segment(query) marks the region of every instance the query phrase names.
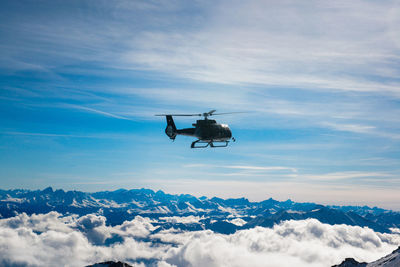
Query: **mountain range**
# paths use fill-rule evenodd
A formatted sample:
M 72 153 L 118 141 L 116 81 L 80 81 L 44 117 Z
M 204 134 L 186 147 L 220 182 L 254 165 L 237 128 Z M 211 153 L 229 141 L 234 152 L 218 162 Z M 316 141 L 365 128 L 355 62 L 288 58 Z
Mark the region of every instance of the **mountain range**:
M 230 199 L 198 197 L 186 194 L 175 195 L 149 189 L 121 189 L 113 191 L 104 191 L 91 193 L 75 191 L 54 190 L 50 187 L 43 190 L 26 190 L 22 189 L 8 190 L 0 190 L 0 218 L 9 218 L 21 213 L 32 214 L 47 213 L 51 211 L 56 211 L 62 214 L 74 214 L 83 215 L 95 213 L 106 217 L 108 225 L 118 225 L 127 220 L 131 220 L 138 216 L 161 219 L 165 217 L 182 216 L 196 216 L 192 223 L 183 223 L 178 220 L 167 220 L 160 224 L 158 230 L 167 229 L 172 227 L 184 230 L 198 230 L 209 229 L 218 233 L 229 234 L 241 229 L 249 229 L 257 226 L 270 227 L 282 221 L 289 220 L 299 220 L 314 218 L 323 223 L 332 224 L 342 224 L 372 228 L 376 232 L 387 233 L 393 228 L 400 228 L 400 212 L 365 206 L 327 206 L 314 203 L 298 203 L 290 200 L 278 201 L 271 198 L 258 202 L 252 202 L 245 198 Z

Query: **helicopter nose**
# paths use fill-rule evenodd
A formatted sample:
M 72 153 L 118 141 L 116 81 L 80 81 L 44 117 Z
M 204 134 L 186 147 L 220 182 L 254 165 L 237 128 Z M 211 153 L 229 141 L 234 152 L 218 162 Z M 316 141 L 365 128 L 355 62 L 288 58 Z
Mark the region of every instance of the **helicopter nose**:
M 230 129 L 228 128 L 226 129 L 227 133 L 227 137 L 231 138 L 232 137 L 232 133 Z

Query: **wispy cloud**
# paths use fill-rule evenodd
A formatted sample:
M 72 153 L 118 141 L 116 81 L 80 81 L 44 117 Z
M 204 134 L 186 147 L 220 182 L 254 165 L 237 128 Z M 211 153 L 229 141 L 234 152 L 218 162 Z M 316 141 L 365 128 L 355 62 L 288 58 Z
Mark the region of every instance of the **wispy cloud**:
M 242 165 L 224 165 L 204 164 L 186 164 L 182 166 L 186 168 L 215 169 L 233 169 L 249 171 L 260 172 L 270 172 L 283 171 L 287 171 L 295 173 L 297 173 L 297 169 L 296 168 L 280 166 L 262 166 Z
M 77 105 L 68 104 L 64 104 L 59 106 L 60 107 L 75 109 L 79 110 L 88 111 L 88 112 L 97 114 L 102 115 L 108 117 L 125 120 L 132 120 L 132 119 L 122 116 L 111 113 L 88 107 Z
M 396 31 L 400 23 L 393 14 L 399 13 L 395 0 L 381 3 L 354 1 L 350 4 L 343 1 L 337 1 L 324 7 L 313 1 L 300 5 L 291 1 L 283 3 L 261 2 L 243 2 L 193 3 L 197 9 L 196 15 L 189 11 L 187 16 L 178 13 L 187 7 L 186 2 L 176 1 L 167 8 L 160 6 L 142 9 L 135 5 L 123 5 L 111 2 L 104 3 L 98 7 L 106 13 L 100 17 L 77 5 L 65 5 L 65 9 L 86 12 L 87 21 L 79 17 L 69 16 L 57 9 L 52 10 L 69 23 L 53 22 L 51 28 L 46 21 L 11 20 L 7 25 L 15 31 L 11 41 L 26 41 L 23 47 L 13 47 L 7 41 L 3 46 L 13 52 L 11 58 L 16 58 L 19 52 L 35 51 L 46 56 L 47 61 L 38 59 L 39 65 L 47 69 L 63 64 L 94 61 L 117 68 L 131 70 L 152 70 L 191 79 L 222 84 L 247 84 L 299 88 L 327 91 L 336 90 L 385 94 L 400 97 L 399 85 L 397 80 L 400 48 Z M 60 47 L 48 54 L 49 47 Z M 68 31 L 69 35 L 61 34 L 62 30 Z
M 380 178 L 380 180 L 387 178 L 394 177 L 394 175 L 392 174 L 387 173 L 383 172 L 362 172 L 353 171 L 349 171 L 345 172 L 340 172 L 321 174 L 304 174 L 301 176 L 307 179 L 328 181 L 345 180 L 349 179 L 368 178 Z
M 256 166 L 238 165 L 233 165 L 231 166 L 224 166 L 225 168 L 238 169 L 244 170 L 259 171 L 290 171 L 294 173 L 298 172 L 296 168 L 285 167 L 279 166 L 272 166 L 268 167 L 260 166 Z
M 358 133 L 372 133 L 376 128 L 377 127 L 365 125 L 351 124 L 344 124 L 326 123 L 322 123 L 325 125 L 334 129 L 341 131 L 346 131 Z
M 356 133 L 367 134 L 386 137 L 387 138 L 400 139 L 400 134 L 388 132 L 381 132 L 383 131 L 377 129 L 377 127 L 373 126 L 366 125 L 352 124 L 345 124 L 326 122 L 322 122 L 321 124 L 336 130 Z
M 0 134 L 7 135 L 23 136 L 42 137 L 52 137 L 73 138 L 97 138 L 102 139 L 106 138 L 117 139 L 131 137 L 133 136 L 131 135 L 113 134 L 99 134 L 101 133 L 93 134 L 73 134 L 67 133 L 69 134 L 51 133 L 24 132 L 10 131 L 2 131 Z
M 215 8 L 208 22 L 200 29 L 189 33 L 175 32 L 174 34 L 159 32 L 143 32 L 134 43 L 138 51 L 130 51 L 127 57 L 132 63 L 198 80 L 232 84 L 242 83 L 247 84 L 261 84 L 271 86 L 292 86 L 314 90 L 342 90 L 346 91 L 386 93 L 400 97 L 397 81 L 376 82 L 368 77 L 377 74 L 377 66 L 385 66 L 387 70 L 391 69 L 395 72 L 385 71 L 382 78 L 395 78 L 398 73 L 395 61 L 399 59 L 398 48 L 395 41 L 383 42 L 388 35 L 382 29 L 392 30 L 392 24 L 388 28 L 387 20 L 377 19 L 396 7 L 393 2 L 386 5 L 367 4 L 356 1 L 346 5 L 336 2 L 328 8 L 323 8 L 316 3 L 311 3 L 299 6 L 289 2 L 282 4 L 238 2 L 228 6 L 222 5 Z M 303 21 L 302 16 L 309 17 Z M 339 15 L 340 24 L 336 19 Z M 390 59 L 396 59 L 391 64 Z M 245 23 L 238 24 L 237 20 Z M 263 10 L 263 15 L 258 11 Z M 235 17 L 235 22 L 230 18 Z

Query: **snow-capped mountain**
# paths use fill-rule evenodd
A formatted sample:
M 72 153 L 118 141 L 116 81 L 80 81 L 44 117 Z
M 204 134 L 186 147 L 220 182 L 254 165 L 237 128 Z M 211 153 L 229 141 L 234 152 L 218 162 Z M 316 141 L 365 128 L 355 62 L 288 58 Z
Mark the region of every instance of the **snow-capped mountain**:
M 362 227 L 366 226 L 378 232 L 391 232 L 390 228 L 400 228 L 400 213 L 378 208 L 346 206 L 325 206 L 313 203 L 297 203 L 290 200 L 280 202 L 271 198 L 260 202 L 251 202 L 245 198 L 231 199 L 212 198 L 202 197 L 198 198 L 188 194 L 175 195 L 167 194 L 162 191 L 155 191 L 148 189 L 141 189 L 106 191 L 91 193 L 72 191 L 54 190 L 50 187 L 43 190 L 32 191 L 28 190 L 0 190 L 0 218 L 8 218 L 20 213 L 33 214 L 47 213 L 51 211 L 56 211 L 62 214 L 74 214 L 83 215 L 95 213 L 107 217 L 107 223 L 111 225 L 120 224 L 127 220 L 131 220 L 138 216 L 161 219 L 162 223 L 159 229 L 166 229 L 172 227 L 177 227 L 183 230 L 196 230 L 209 229 L 215 232 L 227 234 L 232 233 L 240 229 L 249 229 L 257 226 L 270 227 L 280 222 L 288 220 L 302 220 L 310 218 L 315 218 L 321 222 L 333 225 L 337 224 L 356 225 Z M 179 221 L 162 221 L 162 217 L 180 216 L 192 216 L 196 219 L 191 223 L 183 223 Z
M 390 254 L 379 259 L 371 263 L 359 262 L 352 258 L 346 258 L 342 263 L 338 265 L 334 265 L 333 267 L 399 267 L 400 265 L 400 247 L 399 247 Z

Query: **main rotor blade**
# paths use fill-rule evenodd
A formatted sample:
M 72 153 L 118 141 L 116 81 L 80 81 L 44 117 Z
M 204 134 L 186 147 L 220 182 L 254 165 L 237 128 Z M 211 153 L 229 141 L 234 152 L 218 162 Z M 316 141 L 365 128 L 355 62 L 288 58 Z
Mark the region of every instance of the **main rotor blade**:
M 202 116 L 202 114 L 157 114 L 154 116 L 168 116 L 166 115 L 173 116 Z
M 246 113 L 250 113 L 248 112 L 235 112 L 217 113 L 213 113 L 217 110 L 212 110 L 206 113 L 192 114 L 157 114 L 154 116 L 205 116 L 203 117 L 218 115 L 233 114 Z
M 224 113 L 213 113 L 212 116 L 217 115 L 233 114 L 248 113 L 250 112 L 248 112 L 228 112 Z

